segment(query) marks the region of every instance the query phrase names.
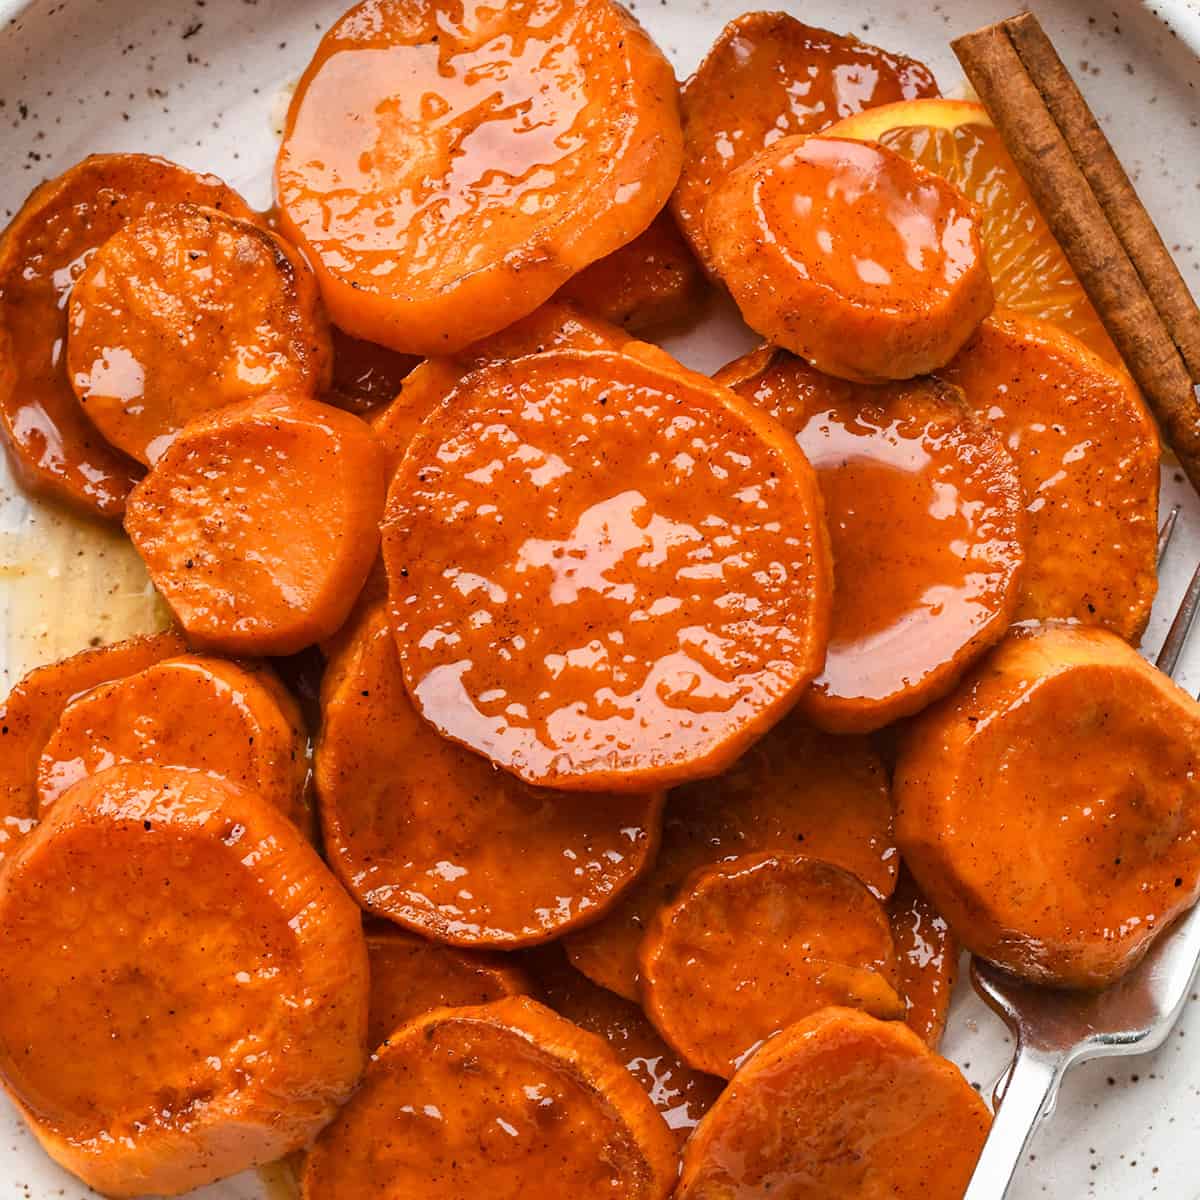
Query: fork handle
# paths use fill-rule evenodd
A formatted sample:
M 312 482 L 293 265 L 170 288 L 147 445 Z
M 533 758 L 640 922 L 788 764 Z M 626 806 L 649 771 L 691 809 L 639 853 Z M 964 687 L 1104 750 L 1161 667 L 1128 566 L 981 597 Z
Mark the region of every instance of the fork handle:
M 1008 1194 L 1016 1169 L 1040 1122 L 1052 1109 L 1067 1062 L 1063 1055 L 1027 1045 L 1019 1045 L 988 1137 L 963 1200 L 1003 1200 Z

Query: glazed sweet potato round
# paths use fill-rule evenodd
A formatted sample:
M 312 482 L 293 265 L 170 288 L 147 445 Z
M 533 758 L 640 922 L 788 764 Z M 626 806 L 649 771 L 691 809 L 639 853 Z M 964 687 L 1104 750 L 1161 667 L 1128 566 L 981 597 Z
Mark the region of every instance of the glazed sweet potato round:
M 792 434 L 816 471 L 823 497 L 835 562 L 835 602 L 830 643 L 823 670 L 799 704 L 813 724 L 838 732 L 869 732 L 914 713 L 949 691 L 968 666 L 1005 633 L 1017 607 L 1025 553 L 1026 528 L 1025 499 L 1015 464 L 993 428 L 970 411 L 959 390 L 931 378 L 877 387 L 831 379 L 789 353 L 764 348 L 725 368 L 716 377 L 772 416 Z
M 322 724 L 315 757 L 316 785 L 327 854 L 336 873 L 365 909 L 423 934 L 466 947 L 514 947 L 542 942 L 599 917 L 633 884 L 651 860 L 659 838 L 662 795 L 575 797 L 533 788 L 492 767 L 486 760 L 445 740 L 420 718 L 406 693 L 386 612 L 368 611 L 330 659 L 322 687 Z
M 351 414 L 306 398 L 281 396 L 241 402 L 197 419 L 176 438 L 131 496 L 124 525 L 157 587 L 194 645 L 228 654 L 277 655 L 293 653 L 334 633 L 345 620 L 377 554 L 379 519 L 386 491 L 384 452 L 366 425 Z
M 579 270 L 639 235 L 667 200 L 679 171 L 681 139 L 675 78 L 666 60 L 631 16 L 613 0 L 520 0 L 500 6 L 461 6 L 445 0 L 362 0 L 329 29 L 299 84 L 289 112 L 276 170 L 282 226 L 313 260 L 331 316 L 342 329 L 405 353 L 448 354 L 527 315 Z
M 94 251 L 130 220 L 180 202 L 200 204 L 241 217 L 252 215 L 240 197 L 214 176 L 198 175 L 163 159 L 139 154 L 93 155 L 35 190 L 0 239 L 0 356 L 9 369 L 0 366 L 0 424 L 24 485 L 109 518 L 120 517 L 128 494 L 141 472 L 139 465 L 107 444 L 88 420 L 73 392 L 62 351 L 68 337 L 67 308 L 71 289 Z
M 443 735 L 469 746 L 529 783 L 565 789 L 642 791 L 720 772 L 781 716 L 819 669 L 825 653 L 830 607 L 828 546 L 814 474 L 790 437 L 740 398 L 700 377 L 615 352 L 561 350 L 484 368 L 469 378 L 412 442 L 390 489 L 383 541 L 393 620 L 408 689 L 420 711 Z
M 933 371 L 950 361 L 993 307 L 993 293 L 975 209 L 958 191 L 939 176 L 878 145 L 821 137 L 783 138 L 744 163 L 718 184 L 706 207 L 706 231 L 714 265 L 749 325 L 770 341 L 794 352 L 828 374 L 863 382 L 904 379 Z
M 183 204 L 150 212 L 124 226 L 95 251 L 71 292 L 67 360 L 71 383 L 88 417 L 110 443 L 143 463 L 154 463 L 185 424 L 199 415 L 245 399 L 281 392 L 315 395 L 328 386 L 331 376 L 330 336 L 313 273 L 297 251 L 260 225 L 204 207 Z
M 904 868 L 900 873 L 896 889 L 887 906 L 897 956 L 900 990 L 906 1005 L 906 1023 L 934 1050 L 940 1044 L 958 974 L 959 946 L 946 921 L 918 888 L 910 872 Z
M 178 1194 L 306 1145 L 348 1097 L 365 1063 L 367 1011 L 367 960 L 358 911 L 296 829 L 266 801 L 223 780 L 192 771 L 125 765 L 88 777 L 63 796 L 9 864 L 0 894 L 0 1076 L 48 1154 L 98 1191 L 111 1196 Z
M 932 1052 L 900 1022 L 882 1022 L 855 1010 L 828 1008 L 789 1028 L 758 1051 L 740 1071 L 690 1139 L 684 1154 L 676 1200 L 727 1200 L 731 1197 L 775 1195 L 797 1200 L 962 1200 L 987 1134 L 991 1119 L 984 1102 L 953 1065 Z
M 1135 967 L 1156 935 L 1200 895 L 1200 705 L 1113 634 L 1099 628 L 1053 626 L 1016 630 L 945 700 L 922 716 L 909 731 L 896 769 L 897 831 L 905 863 L 967 949 L 1035 982 L 1070 987 L 1101 987 Z
M 666 1200 L 676 1180 L 676 1156 L 673 1136 L 643 1091 L 605 1043 L 526 997 L 515 997 L 478 1007 L 435 1011 L 400 1030 L 372 1061 L 357 1094 L 319 1138 L 308 1158 L 302 1184 L 304 1200 L 373 1200 L 419 1195 L 425 1200 L 459 1200 L 467 1196 L 568 1196 L 576 1200 Z

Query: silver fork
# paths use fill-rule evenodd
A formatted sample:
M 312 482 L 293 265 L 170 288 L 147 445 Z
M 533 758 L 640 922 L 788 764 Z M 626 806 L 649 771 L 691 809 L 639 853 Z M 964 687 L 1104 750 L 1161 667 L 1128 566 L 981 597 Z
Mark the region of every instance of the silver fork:
M 963 1200 L 1002 1200 L 1008 1194 L 1016 1169 L 1041 1122 L 1052 1114 L 1063 1077 L 1073 1064 L 1095 1058 L 1148 1053 L 1163 1044 L 1181 1013 L 1200 962 L 1200 904 L 1157 939 L 1141 965 L 1116 984 L 1100 992 L 1073 992 L 1029 985 L 979 957 L 971 960 L 971 979 L 978 993 L 1011 1029 L 1017 1041 L 1012 1066 L 993 1094 L 996 1118 Z M 1200 604 L 1200 570 L 1197 566 L 1155 664 L 1167 674 L 1173 674 Z M 1158 555 L 1161 562 L 1176 523 L 1178 505 L 1159 531 Z

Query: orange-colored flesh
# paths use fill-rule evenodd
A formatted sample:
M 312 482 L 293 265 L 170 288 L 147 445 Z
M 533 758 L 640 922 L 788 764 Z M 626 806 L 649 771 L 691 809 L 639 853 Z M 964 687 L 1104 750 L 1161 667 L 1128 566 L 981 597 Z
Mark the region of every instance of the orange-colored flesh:
M 968 949 L 1038 983 L 1099 988 L 1135 967 L 1155 936 L 1200 895 L 1200 705 L 1114 635 L 1100 628 L 1052 626 L 1015 631 L 947 698 L 910 728 L 896 768 L 897 832 L 905 861 L 919 885 Z
M 1160 450 L 1156 428 L 1134 384 L 1124 372 L 1105 363 L 1070 336 L 1046 323 L 1004 312 L 988 319 L 960 354 L 941 374 L 962 389 L 969 404 L 998 430 L 1016 462 L 1028 504 L 1028 554 L 1016 620 L 1064 618 L 1105 626 L 1136 645 L 1146 626 L 1156 591 L 1156 542 Z
M 717 377 L 780 422 L 812 463 L 822 491 L 835 564 L 835 600 L 831 636 L 824 667 L 800 705 L 813 723 L 835 731 L 871 731 L 916 712 L 951 689 L 968 665 L 1004 634 L 1018 605 L 1026 539 L 1025 503 L 1017 468 L 995 431 L 971 412 L 958 389 L 928 378 L 879 388 L 832 379 L 786 352 L 764 349 L 726 367 Z
M 97 249 L 129 220 L 178 202 L 199 203 L 245 218 L 251 215 L 241 198 L 214 176 L 198 175 L 162 159 L 136 154 L 92 156 L 34 191 L 0 238 L 0 361 L 0 422 L 11 457 L 24 485 L 108 518 L 119 517 L 142 468 L 108 444 L 85 415 L 72 390 L 66 364 L 67 304 L 73 286 Z
M 39 810 L 37 783 L 39 760 L 69 702 L 96 686 L 139 672 L 157 662 L 183 653 L 187 649 L 180 635 L 173 630 L 156 635 L 135 638 L 78 653 L 62 661 L 37 668 L 18 681 L 0 707 L 0 862 L 6 857 L 37 820 Z
M 367 1007 L 367 961 L 358 912 L 296 829 L 264 800 L 225 781 L 195 772 L 126 765 L 87 778 L 65 795 L 9 862 L 0 899 L 0 1077 L 49 1154 L 99 1192 L 114 1196 L 179 1193 L 304 1146 L 348 1097 L 365 1062 Z
M 889 920 L 880 902 L 852 875 L 821 861 L 797 855 L 764 855 L 745 857 L 703 868 L 687 879 L 677 900 L 660 910 L 646 932 L 639 951 L 641 994 L 647 1015 L 665 1039 L 694 1068 L 727 1078 L 766 1039 L 814 1012 L 831 1005 L 859 1007 L 881 1018 L 898 1019 L 905 1014 Z
M 87 416 L 111 444 L 143 463 L 153 464 L 186 423 L 198 416 L 238 401 L 279 392 L 314 395 L 328 386 L 332 371 L 328 325 L 312 272 L 296 250 L 258 224 L 195 205 L 182 205 L 150 212 L 124 226 L 95 251 L 70 293 L 67 367 L 72 386 Z
M 326 33 L 293 98 L 276 168 L 282 227 L 313 260 L 332 317 L 343 330 L 404 352 L 428 355 L 454 352 L 531 312 L 579 270 L 635 238 L 664 205 L 678 173 L 682 145 L 675 78 L 665 58 L 627 11 L 609 0 L 521 0 L 501 6 L 456 5 L 440 0 L 363 0 Z
M 923 64 L 858 40 L 807 25 L 779 12 L 750 12 L 728 23 L 682 92 L 681 106 L 684 132 L 684 166 L 671 200 L 674 213 L 701 261 L 711 262 L 703 218 L 709 196 L 723 177 L 761 149 L 784 136 L 819 132 L 840 118 L 884 103 L 939 94 L 933 76 Z
M 630 1000 L 639 1000 L 637 951 L 643 935 L 658 910 L 673 899 L 683 881 L 696 869 L 720 860 L 762 852 L 802 852 L 855 873 L 880 899 L 892 893 L 898 862 L 886 768 L 865 738 L 835 736 L 819 732 L 793 718 L 786 718 L 746 753 L 730 770 L 715 778 L 681 787 L 670 795 L 664 817 L 662 843 L 653 866 L 603 920 L 565 939 L 572 964 L 595 982 Z
M 887 905 L 897 957 L 900 986 L 907 1007 L 906 1023 L 933 1049 L 937 1049 L 944 1031 L 951 998 L 958 975 L 959 946 L 947 923 L 918 888 L 909 870 L 901 870 L 897 888 Z
M 533 970 L 541 997 L 557 1013 L 605 1041 L 634 1078 L 641 1084 L 681 1146 L 723 1089 L 723 1080 L 692 1069 L 673 1049 L 664 1042 L 639 1006 L 592 982 L 568 963 L 559 944 L 531 953 Z
M 413 356 L 400 354 L 374 343 L 355 338 L 333 326 L 331 330 L 333 361 L 331 386 L 323 399 L 362 417 L 384 408 L 398 396 L 406 378 L 421 360 Z
M 322 691 L 322 725 L 315 756 L 316 784 L 327 853 L 342 882 L 365 909 L 431 937 L 469 947 L 513 947 L 545 941 L 602 915 L 650 863 L 659 837 L 662 795 L 577 797 L 531 788 L 469 751 L 443 739 L 421 719 L 407 696 L 385 611 L 370 611 L 328 664 Z
M 371 1062 L 359 1091 L 317 1141 L 307 1160 L 303 1181 L 304 1200 L 374 1200 L 419 1195 L 425 1200 L 457 1200 L 476 1195 L 537 1200 L 568 1196 L 576 1200 L 666 1200 L 674 1184 L 677 1166 L 674 1139 L 649 1099 L 606 1044 L 526 997 L 513 997 L 480 1007 L 434 1011 L 400 1030 Z
M 759 152 L 723 178 L 706 204 L 706 230 L 713 265 L 750 326 L 772 342 L 793 351 L 827 374 L 867 382 L 908 378 L 937 369 L 949 361 L 993 308 L 993 295 L 975 208 L 943 178 L 878 145 L 824 137 L 786 138 Z
M 306 733 L 298 706 L 267 667 L 251 668 L 213 658 L 183 656 L 160 661 L 136 673 L 98 686 L 68 703 L 42 753 L 38 767 L 38 794 L 42 814 L 80 779 L 119 764 L 131 762 L 204 771 L 258 793 L 303 829 L 307 824 L 305 785 L 307 776 Z
M 670 332 L 686 327 L 698 317 L 710 295 L 707 278 L 669 211 L 662 211 L 642 234 L 615 252 L 585 268 L 557 293 L 558 298 L 576 303 L 584 310 L 640 336 Z
M 370 994 L 368 1044 L 372 1049 L 382 1046 L 396 1030 L 435 1008 L 480 1005 L 512 995 L 525 994 L 532 990 L 532 983 L 519 967 L 498 956 L 467 952 L 433 942 L 390 925 L 379 923 L 367 927 L 366 939 L 370 968 Z
M 813 471 L 785 432 L 725 388 L 612 351 L 557 351 L 484 368 L 460 384 L 451 403 L 421 428 L 392 483 L 383 531 L 393 621 L 408 689 L 420 711 L 443 735 L 469 746 L 530 783 L 566 789 L 641 791 L 718 773 L 779 719 L 819 669 L 828 637 L 830 561 Z
M 202 648 L 231 654 L 276 655 L 295 652 L 334 633 L 345 620 L 375 558 L 386 484 L 384 452 L 364 422 L 343 411 L 302 397 L 269 397 L 235 404 L 193 422 L 173 442 L 131 496 L 124 525 L 156 585 L 191 641 Z
M 769 1195 L 801 1200 L 961 1200 L 990 1127 L 988 1108 L 953 1065 L 933 1053 L 900 1022 L 882 1022 L 858 1011 L 830 1007 L 791 1027 L 757 1052 L 735 1077 L 686 1146 L 676 1200 L 750 1200 Z

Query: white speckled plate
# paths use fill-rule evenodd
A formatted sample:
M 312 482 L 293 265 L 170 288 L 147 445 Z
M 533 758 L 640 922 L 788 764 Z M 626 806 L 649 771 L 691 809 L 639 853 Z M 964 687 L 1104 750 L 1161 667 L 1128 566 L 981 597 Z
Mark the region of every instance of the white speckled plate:
M 33 185 L 93 151 L 149 150 L 225 177 L 254 203 L 269 203 L 269 171 L 286 86 L 299 75 L 322 31 L 342 9 L 334 0 L 0 0 L 0 224 L 7 221 Z M 1043 0 L 1037 10 L 1107 129 L 1195 290 L 1200 288 L 1200 76 L 1200 6 L 1189 0 Z M 1164 1050 L 1142 1059 L 1090 1064 L 1070 1075 L 1057 1113 L 1024 1169 L 1015 1200 L 1095 1198 L 1194 1200 L 1200 1193 L 1200 1005 L 1192 1005 Z M 20 496 L 0 464 L 0 691 L 33 665 L 153 623 L 159 612 L 140 565 L 119 536 L 87 527 Z M 1019 0 L 912 3 L 899 0 L 774 0 L 811 23 L 851 32 L 930 62 L 947 92 L 959 86 L 961 74 L 947 44 L 949 37 L 1009 14 Z M 755 4 L 750 0 L 641 0 L 632 7 L 686 76 L 726 20 Z M 6 1103 L 0 1100 L 0 1199 L 81 1198 L 89 1193 L 47 1160 Z M 955 1002 L 945 1049 L 986 1096 L 1012 1051 L 1003 1028 L 963 985 Z M 1185 512 L 1147 640 L 1154 647 L 1200 551 L 1200 504 L 1167 469 L 1163 503 L 1181 500 Z M 745 330 L 726 313 L 670 347 L 699 369 L 713 369 L 750 343 Z M 274 1190 L 253 1172 L 195 1194 L 210 1200 L 249 1200 Z M 1200 687 L 1200 636 L 1186 659 L 1183 681 Z

